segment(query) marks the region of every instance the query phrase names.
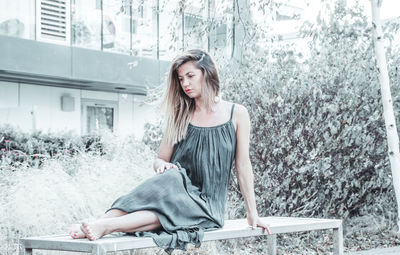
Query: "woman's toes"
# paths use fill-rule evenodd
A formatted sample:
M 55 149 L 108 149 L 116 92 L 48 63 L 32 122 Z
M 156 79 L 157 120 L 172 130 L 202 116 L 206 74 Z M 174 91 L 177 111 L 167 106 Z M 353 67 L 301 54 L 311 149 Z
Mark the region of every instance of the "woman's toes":
M 84 223 L 82 223 L 82 226 L 81 224 L 80 228 L 83 233 L 85 233 L 86 237 L 89 238 L 89 233 L 87 227 L 88 226 Z
M 81 230 L 85 233 L 87 238 L 91 241 L 94 241 L 96 239 L 94 234 L 92 233 L 91 228 L 90 228 L 88 223 L 84 222 L 83 221 L 81 228 Z
M 90 232 L 90 229 L 88 232 L 88 239 L 92 241 L 95 239 L 93 234 Z
M 100 238 L 106 234 L 106 229 L 103 223 L 99 221 L 97 222 L 90 223 L 84 222 L 82 223 L 81 228 L 82 232 L 84 232 L 87 238 L 92 241 L 96 240 Z
M 71 226 L 69 230 L 69 234 L 73 239 L 84 238 L 86 237 L 84 232 L 81 231 L 80 226 L 82 225 L 78 224 L 75 224 L 71 225 Z
M 94 234 L 90 233 L 89 236 L 89 240 L 93 241 L 96 240 L 96 236 Z

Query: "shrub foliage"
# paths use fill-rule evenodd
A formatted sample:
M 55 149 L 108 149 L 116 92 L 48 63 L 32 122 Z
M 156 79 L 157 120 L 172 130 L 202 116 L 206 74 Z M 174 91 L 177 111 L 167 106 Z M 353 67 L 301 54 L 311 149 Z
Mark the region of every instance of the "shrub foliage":
M 324 19 L 320 18 L 317 24 L 305 23 L 301 30 L 304 37 L 310 39 L 308 44 L 310 56 L 304 57 L 304 53 L 296 50 L 295 45 L 271 42 L 267 48 L 261 48 L 255 44 L 246 45 L 240 61 L 217 61 L 221 78 L 223 97 L 227 100 L 242 104 L 248 109 L 251 120 L 252 131 L 250 153 L 255 179 L 255 189 L 259 215 L 305 216 L 345 218 L 369 214 L 377 214 L 390 220 L 394 223 L 396 218 L 395 201 L 389 161 L 387 155 L 387 145 L 380 93 L 380 87 L 376 70 L 371 27 L 363 10 L 358 7 L 344 8 L 339 1 L 334 7 L 329 17 Z M 400 57 L 398 48 L 392 47 L 393 35 L 399 28 L 399 23 L 389 21 L 385 28 L 385 36 L 388 42 L 387 54 L 395 113 L 400 105 L 399 91 L 400 87 L 399 71 Z M 229 186 L 228 207 L 228 218 L 245 217 L 245 205 L 234 173 L 233 184 Z M 161 130 L 158 125 L 148 124 L 144 141 L 154 149 L 158 148 L 161 137 Z M 398 113 L 396 117 L 398 124 L 400 120 Z
M 80 137 L 70 133 L 61 134 L 47 133 L 40 131 L 31 134 L 22 132 L 15 128 L 7 125 L 0 128 L 0 165 L 3 167 L 7 167 L 15 170 L 22 165 L 26 165 L 32 167 L 41 167 L 46 160 L 61 157 L 70 157 L 80 152 L 95 152 L 100 154 L 104 154 L 103 144 L 101 140 L 101 136 L 93 135 L 87 135 Z
M 272 46 L 261 56 L 257 47 L 246 47 L 240 63 L 225 63 L 220 73 L 225 84 L 224 96 L 228 99 L 245 105 L 249 112 L 252 124 L 251 150 L 250 154 L 255 175 L 255 188 L 259 214 L 264 215 L 276 215 L 338 217 L 346 218 L 355 215 L 364 215 L 368 213 L 381 213 L 395 222 L 396 210 L 390 167 L 387 152 L 387 146 L 380 94 L 380 90 L 374 56 L 371 26 L 360 9 L 346 9 L 338 3 L 335 7 L 330 17 L 324 20 L 320 19 L 318 25 L 304 24 L 301 32 L 306 36 L 311 35 L 309 45 L 310 57 L 304 60 L 292 45 L 287 45 L 277 48 Z M 400 100 L 398 96 L 399 84 L 398 66 L 399 60 L 398 50 L 389 47 L 388 55 L 394 106 L 398 108 Z M 231 217 L 245 216 L 245 209 L 237 184 L 230 187 L 229 205 Z M 398 26 L 388 24 L 386 36 L 397 30 Z M 274 61 L 266 61 L 270 56 Z

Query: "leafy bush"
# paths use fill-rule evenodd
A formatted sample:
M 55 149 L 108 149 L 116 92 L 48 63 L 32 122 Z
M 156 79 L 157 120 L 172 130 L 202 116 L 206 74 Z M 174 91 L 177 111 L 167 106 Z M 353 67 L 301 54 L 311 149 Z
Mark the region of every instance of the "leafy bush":
M 310 57 L 304 57 L 304 53 L 297 50 L 294 45 L 272 42 L 264 49 L 250 42 L 243 51 L 239 61 L 215 59 L 219 69 L 224 99 L 242 104 L 248 109 L 251 120 L 252 131 L 250 154 L 255 176 L 255 190 L 259 215 L 265 215 L 345 218 L 346 247 L 357 245 L 359 231 L 367 232 L 380 242 L 396 235 L 389 231 L 395 228 L 397 214 L 389 161 L 381 98 L 372 39 L 372 30 L 364 11 L 358 7 L 345 8 L 338 2 L 327 19 L 320 18 L 317 24 L 304 23 L 301 33 L 308 39 Z M 399 73 L 400 59 L 400 49 L 392 46 L 393 36 L 400 28 L 399 22 L 393 21 L 385 24 L 384 35 L 388 42 L 387 55 L 392 94 L 397 123 L 400 131 L 400 77 Z M 226 212 L 228 218 L 245 217 L 245 207 L 235 174 L 230 185 Z M 156 125 L 149 125 L 147 134 L 152 136 L 144 141 L 157 149 L 161 138 L 161 129 Z M 362 222 L 369 219 L 379 223 L 367 229 Z M 375 247 L 363 239 L 358 247 Z M 310 235 L 314 241 L 322 236 Z M 389 230 L 382 237 L 382 229 Z M 268 38 L 259 34 L 258 38 Z
M 73 156 L 79 152 L 83 152 L 94 151 L 104 155 L 103 145 L 100 136 L 92 136 L 88 135 L 79 137 L 70 133 L 60 134 L 48 133 L 44 133 L 40 131 L 30 134 L 24 133 L 17 129 L 8 125 L 0 127 L 0 165 L 3 167 L 7 166 L 15 170 L 22 165 L 26 164 L 29 166 L 41 167 L 45 160 L 57 157 Z
M 290 45 L 276 49 L 272 46 L 266 51 L 275 61 L 270 63 L 267 56 L 259 54 L 260 49 L 254 51 L 252 46 L 244 50 L 243 59 L 240 63 L 224 63 L 225 68 L 221 68 L 222 79 L 227 85 L 223 93 L 227 99 L 244 104 L 247 108 L 252 119 L 251 156 L 254 170 L 258 209 L 261 215 L 310 216 L 345 218 L 355 215 L 364 215 L 378 210 L 394 223 L 397 216 L 389 162 L 387 154 L 387 146 L 380 94 L 380 86 L 377 78 L 371 32 L 371 27 L 360 9 L 345 9 L 338 3 L 329 19 L 320 21 L 318 25 L 304 24 L 302 33 L 314 36 L 309 44 L 311 57 L 300 63 L 301 54 Z M 230 217 L 241 217 L 245 215 L 245 209 L 237 185 L 231 185 L 229 199 Z M 399 91 L 398 69 L 392 67 L 390 72 L 393 91 Z M 390 63 L 399 63 L 399 54 L 390 54 L 398 51 L 391 49 L 388 56 Z M 395 107 L 399 107 L 400 99 L 396 93 L 392 93 Z M 240 72 L 235 71 L 239 66 Z
M 256 45 L 247 45 L 240 61 L 217 61 L 221 78 L 224 84 L 222 91 L 224 99 L 243 104 L 248 110 L 251 118 L 252 132 L 250 154 L 255 176 L 255 189 L 259 215 L 306 216 L 344 218 L 374 214 L 378 214 L 394 223 L 397 216 L 389 162 L 387 155 L 387 145 L 380 91 L 376 68 L 371 26 L 360 8 L 345 8 L 338 2 L 327 20 L 319 19 L 318 25 L 305 23 L 301 29 L 304 36 L 312 35 L 309 44 L 310 58 L 304 59 L 302 52 L 297 52 L 294 46 L 290 44 L 275 46 L 272 42 L 268 48 L 261 49 Z M 399 92 L 400 88 L 399 69 L 400 59 L 399 48 L 387 47 L 387 54 L 395 110 L 400 108 Z M 228 218 L 245 217 L 245 208 L 235 176 L 234 184 L 229 186 L 228 205 Z M 161 130 L 158 125 L 148 125 L 144 141 L 154 149 L 158 148 L 161 137 Z M 399 30 L 399 23 L 386 23 L 385 36 L 390 43 L 393 39 L 392 34 Z M 396 114 L 396 119 L 400 126 L 400 115 Z
M 254 171 L 258 210 L 261 215 L 310 216 L 345 218 L 373 213 L 380 213 L 394 223 L 397 216 L 389 162 L 387 155 L 387 146 L 379 84 L 376 70 L 371 26 L 360 8 L 345 8 L 338 2 L 327 19 L 320 19 L 318 24 L 305 23 L 302 28 L 302 35 L 307 36 L 312 35 L 309 44 L 310 58 L 304 59 L 302 52 L 297 52 L 294 46 L 290 44 L 276 46 L 272 43 L 266 48 L 262 49 L 256 45 L 247 45 L 240 61 L 217 61 L 221 78 L 224 84 L 222 91 L 225 99 L 245 105 L 251 117 L 252 131 L 250 155 Z M 393 99 L 395 109 L 399 109 L 400 103 L 399 93 L 400 87 L 399 70 L 400 56 L 398 48 L 388 47 L 388 60 Z M 245 217 L 245 208 L 236 179 L 233 178 L 234 185 L 229 185 L 228 208 L 228 218 Z M 158 125 L 148 124 L 144 142 L 157 149 L 161 138 L 161 130 Z M 385 38 L 391 42 L 392 36 L 399 28 L 399 23 L 386 23 Z M 400 117 L 397 113 L 397 123 L 400 123 Z
M 158 152 L 159 147 L 161 142 L 163 129 L 162 131 L 161 119 L 156 123 L 146 123 L 144 129 L 144 134 L 142 140 L 145 144 L 149 146 L 153 151 Z

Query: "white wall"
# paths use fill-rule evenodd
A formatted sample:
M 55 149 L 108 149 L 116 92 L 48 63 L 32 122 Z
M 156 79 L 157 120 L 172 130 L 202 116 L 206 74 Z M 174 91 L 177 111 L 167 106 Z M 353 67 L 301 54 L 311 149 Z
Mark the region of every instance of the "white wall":
M 13 83 L 9 82 L 0 81 L 0 110 L 1 108 L 10 107 L 17 107 L 19 102 L 18 97 L 18 84 Z
M 75 89 L 62 88 L 5 82 L 0 82 L 0 124 L 10 124 L 19 127 L 22 131 L 29 132 L 36 130 L 41 130 L 45 132 L 50 131 L 56 132 L 59 131 L 72 131 L 78 134 L 80 133 L 80 91 Z M 69 95 L 75 98 L 74 112 L 65 112 L 61 110 L 61 96 Z
M 23 109 L 27 109 L 31 111 L 31 130 L 54 131 L 52 132 L 63 131 L 73 131 L 78 134 L 80 129 L 80 94 L 79 90 L 73 89 L 52 87 L 48 86 L 38 86 L 36 85 L 20 84 L 20 107 Z M 75 98 L 75 109 L 71 112 L 65 112 L 61 110 L 61 95 L 69 95 Z
M 118 108 L 119 106 L 118 127 L 118 134 L 123 135 L 130 135 L 135 134 L 136 137 L 138 131 L 134 129 L 134 125 L 135 121 L 140 121 L 138 120 L 134 120 L 133 95 L 123 94 L 119 94 L 119 103 Z
M 144 132 L 144 125 L 147 121 L 151 123 L 157 121 L 159 118 L 161 113 L 157 109 L 155 106 L 150 105 L 145 102 L 146 98 L 145 96 L 134 95 L 134 102 L 133 109 L 134 107 L 133 116 L 134 122 L 133 124 L 135 132 L 135 137 L 142 139 Z
M 63 88 L 7 82 L 0 82 L 0 124 L 10 124 L 18 127 L 25 132 L 30 132 L 34 130 L 41 130 L 45 132 L 70 131 L 80 135 L 82 131 L 82 122 L 81 103 L 86 100 L 101 100 L 114 103 L 118 106 L 115 127 L 115 132 L 120 135 L 133 135 L 139 139 L 143 136 L 144 130 L 144 125 L 147 121 L 151 122 L 157 120 L 158 114 L 154 107 L 142 102 L 147 98 L 145 96 L 141 96 L 118 93 L 93 91 L 76 89 Z M 74 98 L 74 110 L 70 112 L 63 111 L 61 107 L 61 96 L 69 96 Z
M 91 99 L 105 100 L 109 101 L 113 101 L 117 102 L 119 98 L 118 95 L 118 93 L 105 92 L 99 91 L 81 90 L 81 96 L 82 98 Z
M 9 124 L 15 126 L 19 126 L 19 123 L 24 123 L 28 122 L 31 118 L 30 111 L 26 110 L 22 110 L 19 106 L 19 85 L 16 83 L 6 82 L 0 81 L 0 124 Z

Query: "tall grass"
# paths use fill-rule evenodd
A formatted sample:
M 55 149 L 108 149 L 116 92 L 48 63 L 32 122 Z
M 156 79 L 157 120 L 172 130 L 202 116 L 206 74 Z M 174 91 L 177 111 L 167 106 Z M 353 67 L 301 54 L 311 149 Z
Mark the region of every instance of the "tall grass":
M 116 198 L 128 192 L 143 180 L 153 175 L 152 164 L 155 154 L 146 145 L 131 138 L 123 139 L 111 134 L 104 134 L 101 139 L 106 153 L 102 155 L 97 151 L 91 151 L 87 152 L 79 151 L 74 155 L 57 157 L 46 160 L 40 168 L 31 167 L 27 164 L 20 166 L 17 170 L 1 166 L 0 173 L 0 254 L 15 254 L 18 247 L 18 241 L 20 237 L 56 234 L 66 234 L 70 224 L 79 222 L 83 219 L 98 217 L 109 207 Z

